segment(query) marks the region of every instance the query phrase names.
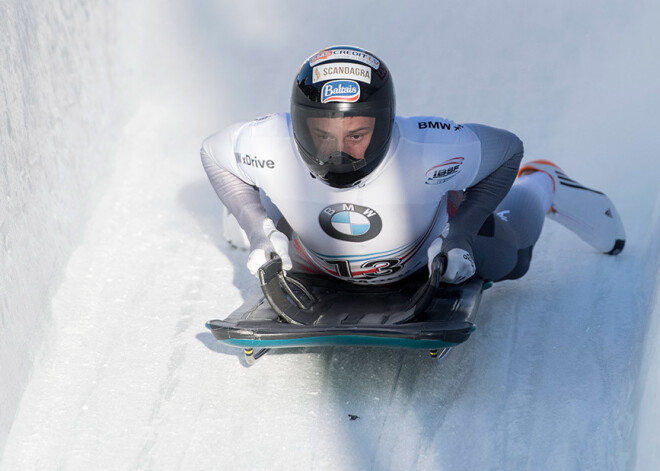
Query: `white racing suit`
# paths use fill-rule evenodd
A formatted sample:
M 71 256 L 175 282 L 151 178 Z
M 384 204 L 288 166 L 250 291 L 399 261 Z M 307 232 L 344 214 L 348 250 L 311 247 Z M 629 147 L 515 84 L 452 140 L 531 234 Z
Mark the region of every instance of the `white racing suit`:
M 232 126 L 205 139 L 201 152 L 203 165 L 217 194 L 245 231 L 252 247 L 263 242 L 262 223 L 269 216 L 289 238 L 294 270 L 326 274 L 349 282 L 373 284 L 394 282 L 426 268 L 428 247 L 450 222 L 445 248 L 461 247 L 473 254 L 478 276 L 493 281 L 520 277 L 527 271 L 534 242 L 540 233 L 546 209 L 533 198 L 515 198 L 528 208 L 501 207 L 512 184 L 523 155 L 522 142 L 510 132 L 476 124 L 459 124 L 437 117 L 396 117 L 388 152 L 377 168 L 352 188 L 333 188 L 313 176 L 300 157 L 293 136 L 289 113 L 283 113 Z M 507 214 L 505 218 L 495 217 L 494 213 Z

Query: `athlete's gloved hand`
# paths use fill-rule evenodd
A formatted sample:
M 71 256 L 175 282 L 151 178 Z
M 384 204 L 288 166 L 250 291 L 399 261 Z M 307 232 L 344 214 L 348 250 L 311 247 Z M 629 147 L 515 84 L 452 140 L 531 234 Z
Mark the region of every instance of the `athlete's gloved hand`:
M 264 239 L 255 247 L 253 247 L 251 252 L 248 257 L 247 266 L 252 275 L 256 275 L 260 267 L 270 260 L 273 253 L 278 255 L 282 261 L 282 268 L 284 271 L 292 269 L 292 262 L 289 253 L 289 240 L 285 234 L 277 230 L 273 222 L 270 218 L 265 218 L 263 225 Z
M 433 261 L 436 257 L 445 257 L 445 261 L 444 268 L 440 274 L 439 281 L 444 283 L 455 284 L 461 283 L 475 274 L 476 268 L 471 254 L 469 251 L 459 247 L 450 248 L 446 251 L 446 245 L 443 250 L 443 245 L 445 245 L 445 237 L 442 235 L 432 242 L 427 251 L 428 259 L 429 276 L 431 277 Z

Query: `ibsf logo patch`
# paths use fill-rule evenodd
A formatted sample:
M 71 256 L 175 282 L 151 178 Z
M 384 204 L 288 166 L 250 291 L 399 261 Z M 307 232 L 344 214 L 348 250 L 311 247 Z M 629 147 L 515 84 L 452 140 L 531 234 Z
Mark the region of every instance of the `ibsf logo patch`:
M 319 222 L 324 232 L 333 238 L 346 241 L 363 242 L 372 239 L 378 235 L 382 228 L 382 221 L 377 212 L 370 208 L 347 203 L 341 203 L 328 206 L 323 209 L 319 215 Z
M 441 184 L 453 178 L 459 174 L 464 160 L 464 157 L 455 157 L 433 167 L 426 171 L 426 177 L 425 184 Z
M 336 80 L 326 83 L 322 88 L 321 103 L 338 102 L 357 102 L 360 96 L 360 88 L 357 82 L 350 80 Z

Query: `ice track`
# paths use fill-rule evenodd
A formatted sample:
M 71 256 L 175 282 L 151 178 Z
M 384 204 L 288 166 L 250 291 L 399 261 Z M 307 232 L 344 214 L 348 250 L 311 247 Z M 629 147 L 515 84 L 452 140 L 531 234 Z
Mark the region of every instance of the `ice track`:
M 593 470 L 659 468 L 658 319 L 660 200 L 655 111 L 660 104 L 655 78 L 660 67 L 651 39 L 660 10 L 651 0 L 624 8 L 611 1 L 596 9 L 565 2 L 541 7 L 511 0 L 505 7 L 386 2 L 379 10 L 342 1 L 335 8 L 356 10 L 343 24 L 329 28 L 320 5 L 307 15 L 286 2 L 276 8 L 265 2 L 249 8 L 198 0 L 185 7 L 133 7 L 120 2 L 115 18 L 124 82 L 134 97 L 122 112 L 127 116 L 115 148 L 105 156 L 114 167 L 54 290 L 49 309 L 36 319 L 45 326 L 27 383 L 1 454 L 0 469 L 182 469 L 472 470 L 477 469 Z M 395 77 L 401 115 L 436 113 L 460 121 L 482 122 L 514 130 L 525 140 L 527 158 L 551 158 L 579 181 L 607 192 L 617 204 L 626 224 L 628 243 L 621 257 L 599 255 L 563 228 L 548 220 L 528 274 L 522 280 L 498 284 L 483 295 L 477 329 L 468 342 L 455 348 L 441 363 L 431 359 L 426 352 L 362 348 L 333 348 L 272 351 L 248 369 L 239 360 L 238 351 L 221 346 L 204 327 L 205 321 L 229 312 L 259 288 L 244 266 L 246 254 L 223 243 L 218 219 L 220 207 L 197 157 L 202 138 L 230 122 L 286 109 L 289 83 L 301 59 L 322 46 L 341 42 L 361 44 L 385 57 Z M 0 390 L 8 382 L 4 367 L 11 359 L 3 356 Z M 64 17 L 84 25 L 88 17 Z

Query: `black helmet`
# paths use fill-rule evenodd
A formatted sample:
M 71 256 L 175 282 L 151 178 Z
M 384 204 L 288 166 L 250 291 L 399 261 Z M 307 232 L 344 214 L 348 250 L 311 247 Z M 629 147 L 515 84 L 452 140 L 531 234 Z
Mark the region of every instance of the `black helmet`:
M 353 186 L 376 168 L 385 156 L 390 141 L 395 112 L 395 100 L 392 80 L 386 65 L 374 55 L 358 47 L 346 46 L 333 46 L 318 52 L 304 62 L 295 78 L 291 99 L 291 116 L 293 132 L 301 156 L 313 175 L 333 187 L 345 188 Z

